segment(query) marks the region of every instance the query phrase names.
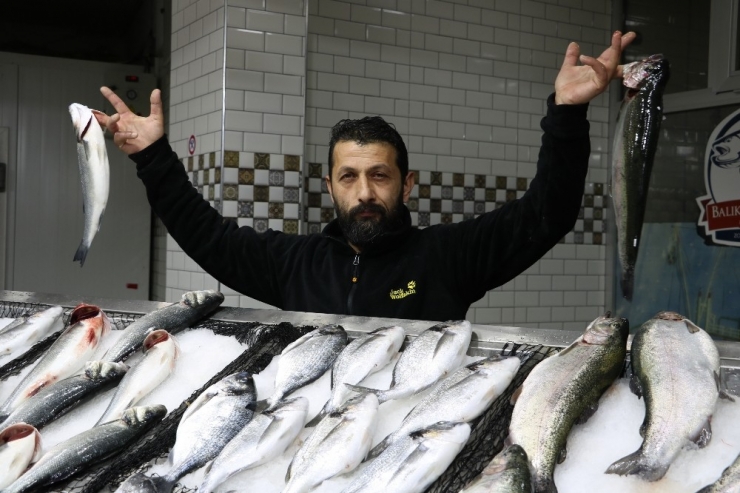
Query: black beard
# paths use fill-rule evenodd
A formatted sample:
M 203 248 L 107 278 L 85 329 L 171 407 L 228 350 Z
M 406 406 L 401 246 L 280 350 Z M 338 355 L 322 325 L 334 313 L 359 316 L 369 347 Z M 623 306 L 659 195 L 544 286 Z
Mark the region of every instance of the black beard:
M 400 212 L 400 208 L 403 207 L 402 195 L 400 195 L 394 207 L 389 212 L 382 205 L 371 203 L 358 205 L 347 211 L 343 210 L 335 203 L 335 210 L 337 215 L 339 226 L 348 242 L 358 247 L 363 247 L 368 245 L 373 242 L 378 238 L 400 227 L 402 221 Z M 379 219 L 370 218 L 368 219 L 355 219 L 358 215 L 365 212 L 371 212 L 379 215 Z

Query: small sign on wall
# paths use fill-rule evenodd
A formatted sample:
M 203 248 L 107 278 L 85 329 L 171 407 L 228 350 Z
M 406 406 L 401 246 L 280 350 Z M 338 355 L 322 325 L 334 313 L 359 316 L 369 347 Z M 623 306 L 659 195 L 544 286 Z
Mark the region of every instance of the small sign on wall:
M 196 137 L 193 135 L 191 135 L 188 142 L 188 150 L 190 155 L 194 155 L 196 148 Z

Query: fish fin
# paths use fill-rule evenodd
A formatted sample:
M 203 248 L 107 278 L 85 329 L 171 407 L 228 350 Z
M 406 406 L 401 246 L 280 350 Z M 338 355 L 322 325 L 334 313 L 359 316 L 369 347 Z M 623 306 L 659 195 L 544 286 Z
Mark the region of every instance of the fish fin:
M 576 419 L 575 424 L 583 424 L 587 422 L 595 413 L 599 408 L 598 401 L 586 407 L 580 416 Z
M 443 334 L 438 341 L 436 346 L 434 350 L 433 359 L 441 349 L 452 341 L 456 336 L 456 334 L 450 331 L 445 330 Z
M 73 261 L 79 261 L 81 267 L 83 266 L 90 246 L 85 245 L 83 240 L 77 250 L 74 257 Z
M 351 390 L 360 394 L 366 394 L 371 393 L 375 394 L 378 398 L 381 403 L 388 399 L 381 398 L 385 396 L 386 390 L 376 389 L 354 385 L 346 383 L 344 385 Z
M 720 390 L 719 393 L 719 398 L 723 399 L 728 400 L 731 402 L 735 402 L 735 398 L 730 394 L 724 390 Z
M 394 433 L 392 433 L 387 436 L 380 442 L 368 452 L 365 460 L 369 460 L 374 458 L 378 456 L 393 442 L 395 438 Z
M 324 417 L 329 411 L 327 410 L 328 406 L 328 401 L 326 406 L 312 419 L 304 426 L 307 428 L 311 428 L 316 426 Z
M 187 419 L 200 408 L 208 402 L 219 393 L 217 392 L 205 392 L 197 397 L 188 407 L 183 414 L 180 421 L 182 423 Z
M 647 481 L 656 481 L 662 478 L 667 471 L 669 465 L 663 466 L 662 465 L 652 466 L 645 463 L 645 458 L 642 453 L 642 447 L 635 452 L 618 460 L 609 466 L 605 472 L 607 474 L 630 475 L 637 475 L 641 478 Z
M 563 447 L 559 453 L 558 456 L 557 460 L 557 464 L 561 464 L 564 462 L 567 457 L 567 448 Z
M 692 441 L 700 448 L 705 448 L 710 441 L 712 436 L 711 423 L 711 416 L 695 437 L 692 438 Z
M 262 413 L 267 410 L 272 406 L 272 402 L 270 398 L 261 400 L 250 402 L 247 409 L 252 409 L 254 413 Z
M 684 319 L 687 328 L 690 333 L 695 333 L 701 331 L 702 329 L 695 324 L 690 320 L 688 319 Z
M 523 389 L 523 385 L 520 385 L 512 394 L 510 398 L 510 405 L 514 405 L 522 393 Z
M 630 379 L 629 383 L 629 387 L 632 393 L 636 395 L 640 400 L 643 395 L 642 386 L 637 375 L 633 373 Z

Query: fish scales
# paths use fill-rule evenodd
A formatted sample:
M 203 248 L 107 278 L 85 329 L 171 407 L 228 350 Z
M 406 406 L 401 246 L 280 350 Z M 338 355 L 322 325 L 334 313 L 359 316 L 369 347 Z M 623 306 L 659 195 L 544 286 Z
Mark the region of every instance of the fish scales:
M 564 451 L 567 437 L 573 424 L 589 410 L 594 411 L 601 395 L 619 375 L 624 363 L 629 326 L 627 320 L 604 316 L 594 320 L 579 339 L 561 352 L 542 361 L 532 370 L 523 384 L 512 414 L 507 443 L 520 445 L 526 452 L 532 467 L 532 481 L 535 492 L 557 492 L 553 477 L 554 467 Z
M 21 350 L 29 347 L 47 335 L 64 328 L 62 317 L 64 309 L 60 306 L 52 306 L 52 307 L 36 313 L 28 317 L 24 317 L 17 319 L 13 322 L 0 330 L 0 357 L 7 355 L 11 355 Z
M 531 493 L 531 477 L 526 452 L 518 445 L 511 445 L 500 452 L 486 467 L 461 493 Z
M 669 77 L 669 64 L 661 55 L 654 55 L 644 60 L 627 65 L 624 69 L 624 83 L 628 88 L 619 112 L 613 145 L 612 162 L 611 194 L 615 210 L 618 241 L 618 255 L 621 265 L 621 289 L 625 298 L 631 301 L 633 294 L 634 282 L 634 274 L 646 205 L 649 182 L 658 141 L 663 108 L 662 95 Z
M 711 437 L 710 419 L 714 411 L 719 394 L 719 378 L 720 360 L 718 351 L 710 335 L 679 314 L 671 312 L 662 312 L 643 324 L 636 332 L 631 349 L 634 382 L 630 386 L 645 397 L 646 414 L 643 424 L 643 443 L 638 451 L 614 463 L 607 469 L 608 473 L 627 475 L 635 474 L 648 481 L 656 481 L 663 477 L 680 450 L 693 441 L 704 447 Z

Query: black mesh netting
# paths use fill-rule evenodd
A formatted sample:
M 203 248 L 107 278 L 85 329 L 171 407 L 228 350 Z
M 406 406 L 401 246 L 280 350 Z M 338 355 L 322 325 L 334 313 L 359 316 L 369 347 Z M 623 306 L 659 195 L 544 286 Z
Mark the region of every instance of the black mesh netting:
M 425 493 L 445 493 L 458 492 L 477 476 L 502 449 L 508 433 L 509 424 L 512 416 L 513 406 L 510 401 L 514 391 L 520 387 L 531 371 L 537 364 L 545 358 L 559 351 L 559 348 L 543 346 L 519 345 L 507 344 L 500 353 L 505 356 L 518 356 L 522 361 L 520 369 L 504 393 L 498 397 L 485 413 L 471 423 L 471 433 L 468 442 L 445 472 L 427 489 Z

